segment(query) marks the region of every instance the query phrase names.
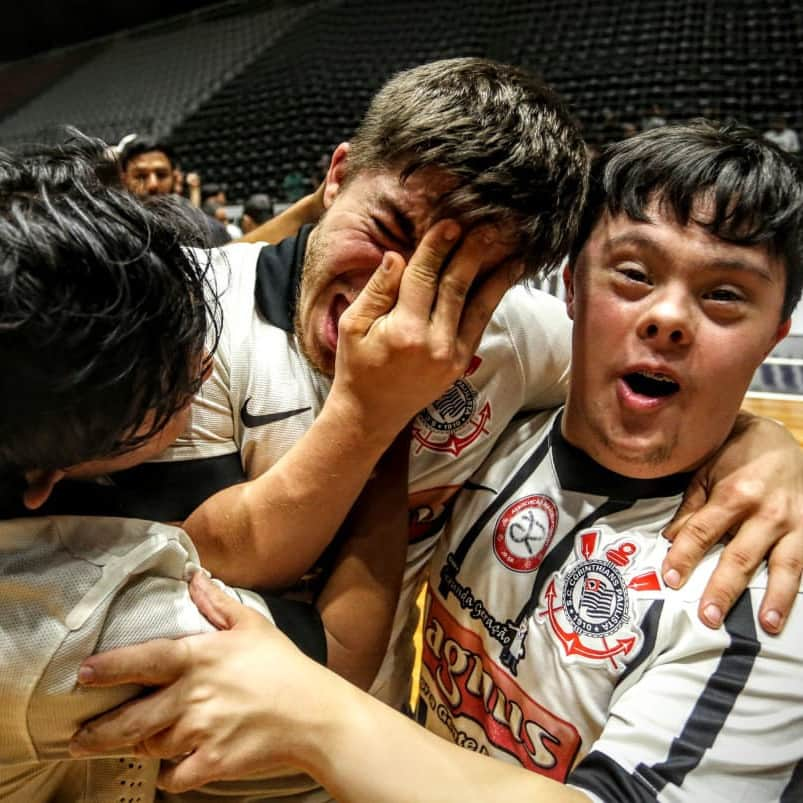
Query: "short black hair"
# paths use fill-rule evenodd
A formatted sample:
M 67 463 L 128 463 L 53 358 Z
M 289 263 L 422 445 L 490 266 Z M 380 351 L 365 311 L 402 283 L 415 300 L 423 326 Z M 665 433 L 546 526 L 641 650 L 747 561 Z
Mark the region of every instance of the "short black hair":
M 273 201 L 269 195 L 262 193 L 258 193 L 250 196 L 245 202 L 243 208 L 243 214 L 248 216 L 257 224 L 261 224 L 270 219 L 273 215 Z
M 109 178 L 114 173 L 104 143 L 75 134 L 67 143 L 56 146 L 33 146 L 17 152 L 0 149 L 0 393 L 5 410 L 0 418 L 0 471 L 5 474 L 30 469 L 51 470 L 130 450 L 161 430 L 198 389 L 205 346 L 213 349 L 219 329 L 218 307 L 202 252 L 187 251 L 181 242 L 198 238 L 194 223 L 176 200 L 164 196 L 143 203 Z M 147 432 L 137 432 L 152 413 Z
M 156 151 L 163 153 L 170 163 L 172 169 L 177 166 L 174 149 L 168 143 L 146 137 L 136 137 L 125 145 L 119 157 L 120 166 L 121 170 L 125 171 L 130 160 L 144 153 L 148 153 Z
M 786 272 L 785 296 L 781 314 L 787 320 L 800 298 L 803 281 L 803 169 L 800 162 L 750 128 L 732 123 L 719 126 L 704 120 L 696 120 L 689 123 L 652 129 L 608 146 L 592 166 L 589 192 L 578 236 L 572 248 L 572 262 L 577 257 L 599 219 L 606 211 L 612 216 L 624 214 L 636 221 L 648 221 L 647 207 L 656 200 L 684 226 L 691 220 L 697 200 L 710 198 L 714 206 L 712 220 L 700 224 L 713 235 L 725 241 L 747 246 L 765 245 L 771 255 L 782 259 Z
M 220 183 L 206 183 L 201 186 L 201 196 L 202 202 L 205 201 L 222 192 L 226 193 L 228 185 Z

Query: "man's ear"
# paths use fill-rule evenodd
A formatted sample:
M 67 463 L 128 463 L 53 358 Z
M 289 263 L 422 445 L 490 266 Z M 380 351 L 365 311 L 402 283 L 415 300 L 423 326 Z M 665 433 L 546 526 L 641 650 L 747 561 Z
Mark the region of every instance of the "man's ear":
M 339 144 L 333 153 L 327 173 L 324 182 L 325 184 L 323 198 L 323 203 L 325 210 L 331 206 L 345 181 L 347 173 L 347 161 L 350 145 L 347 141 Z
M 566 301 L 567 313 L 570 319 L 574 321 L 574 316 L 575 312 L 574 307 L 575 300 L 574 285 L 574 273 L 573 266 L 568 262 L 564 265 L 563 272 L 563 280 L 566 293 Z
M 26 472 L 25 477 L 27 483 L 27 487 L 23 494 L 23 502 L 26 508 L 31 510 L 35 510 L 42 506 L 48 499 L 56 483 L 65 476 L 64 470 L 52 470 L 48 471 L 40 470 L 33 470 Z
M 765 353 L 764 358 L 768 357 L 776 345 L 788 335 L 791 327 L 791 317 L 781 323 L 775 333 L 774 339 Z

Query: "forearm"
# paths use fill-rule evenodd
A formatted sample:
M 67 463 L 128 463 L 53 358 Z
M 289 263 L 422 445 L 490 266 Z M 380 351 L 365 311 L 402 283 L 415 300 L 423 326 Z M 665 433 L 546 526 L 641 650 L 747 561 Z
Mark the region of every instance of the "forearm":
M 307 730 L 308 744 L 295 747 L 305 754 L 297 763 L 316 778 L 341 803 L 371 803 L 380 800 L 384 803 L 486 803 L 491 800 L 548 801 L 552 803 L 589 803 L 586 795 L 542 776 L 457 746 L 433 734 L 402 715 L 339 679 L 323 676 L 317 691 L 318 699 L 328 704 L 317 706 L 322 712 Z
M 277 243 L 287 237 L 295 235 L 302 226 L 308 223 L 315 223 L 321 217 L 323 210 L 320 190 L 302 198 L 280 213 L 240 238 L 235 242 L 260 242 Z
M 330 398 L 319 416 L 302 439 L 264 474 L 246 483 L 225 489 L 204 502 L 183 524 L 196 544 L 204 566 L 226 582 L 246 587 L 281 588 L 293 583 L 313 564 L 330 542 L 356 499 L 379 458 L 396 433 L 391 431 L 367 430 L 360 418 L 343 409 L 336 399 Z
M 375 476 L 368 482 L 344 526 L 349 536 L 341 549 L 330 577 L 316 603 L 326 630 L 329 668 L 362 688 L 369 688 L 385 655 L 399 597 L 406 559 L 408 542 L 407 489 L 409 435 L 406 431 L 401 434 L 379 462 Z

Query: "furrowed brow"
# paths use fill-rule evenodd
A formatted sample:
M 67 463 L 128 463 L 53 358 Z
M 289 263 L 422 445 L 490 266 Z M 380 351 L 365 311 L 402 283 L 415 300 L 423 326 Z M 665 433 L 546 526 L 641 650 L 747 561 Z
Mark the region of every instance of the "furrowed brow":
M 392 218 L 393 223 L 397 230 L 401 232 L 404 241 L 411 244 L 416 242 L 416 226 L 413 220 L 403 211 L 389 198 L 385 196 L 381 196 L 376 199 L 378 207 Z M 398 235 L 392 231 L 387 232 L 398 240 Z

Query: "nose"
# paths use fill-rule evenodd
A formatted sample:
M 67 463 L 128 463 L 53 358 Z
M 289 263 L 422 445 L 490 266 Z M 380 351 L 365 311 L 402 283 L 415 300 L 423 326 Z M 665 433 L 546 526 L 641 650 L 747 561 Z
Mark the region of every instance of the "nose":
M 159 188 L 158 179 L 155 173 L 151 173 L 147 176 L 145 185 L 146 189 L 149 194 L 153 194 L 157 193 Z
M 641 339 L 651 341 L 657 348 L 669 348 L 687 346 L 692 342 L 694 325 L 692 305 L 682 290 L 666 289 L 652 294 L 648 305 L 638 324 L 638 334 Z

